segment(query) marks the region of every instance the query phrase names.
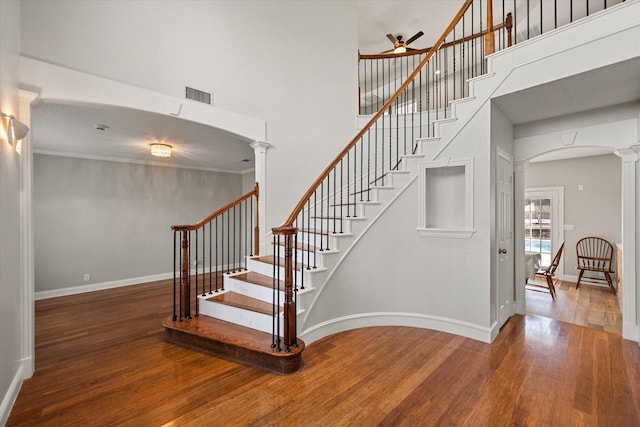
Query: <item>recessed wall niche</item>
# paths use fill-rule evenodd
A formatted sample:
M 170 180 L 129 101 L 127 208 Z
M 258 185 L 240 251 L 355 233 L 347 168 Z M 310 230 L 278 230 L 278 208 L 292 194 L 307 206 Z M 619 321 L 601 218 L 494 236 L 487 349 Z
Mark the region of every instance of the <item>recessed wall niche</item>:
M 468 238 L 474 234 L 473 223 L 473 158 L 462 158 L 422 163 L 420 171 L 420 206 L 418 230 L 420 235 L 445 237 Z

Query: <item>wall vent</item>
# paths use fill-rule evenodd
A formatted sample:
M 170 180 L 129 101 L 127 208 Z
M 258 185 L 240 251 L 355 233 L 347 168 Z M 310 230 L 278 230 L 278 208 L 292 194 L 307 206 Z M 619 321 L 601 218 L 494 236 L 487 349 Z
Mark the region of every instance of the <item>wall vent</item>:
M 206 92 L 195 89 L 194 88 L 186 87 L 186 98 L 211 105 L 211 94 Z

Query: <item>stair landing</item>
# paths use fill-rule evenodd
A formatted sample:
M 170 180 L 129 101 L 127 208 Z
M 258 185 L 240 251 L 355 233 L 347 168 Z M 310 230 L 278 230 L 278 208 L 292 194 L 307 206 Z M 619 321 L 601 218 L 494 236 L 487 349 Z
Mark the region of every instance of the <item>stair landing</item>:
M 280 374 L 288 374 L 296 372 L 302 368 L 302 355 L 305 345 L 302 340 L 297 339 L 297 346 L 286 352 L 283 345 L 281 352 L 271 347 L 272 338 L 270 334 L 244 327 L 206 316 L 199 316 L 189 320 L 175 321 L 170 317 L 164 319 L 165 339 L 169 342 L 201 351 L 223 358 Z

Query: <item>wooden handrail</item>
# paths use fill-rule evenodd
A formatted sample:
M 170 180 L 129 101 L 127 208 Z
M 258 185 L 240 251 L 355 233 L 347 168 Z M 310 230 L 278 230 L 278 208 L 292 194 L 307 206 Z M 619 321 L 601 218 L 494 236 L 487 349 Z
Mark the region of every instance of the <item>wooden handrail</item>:
M 458 23 L 473 1 L 474 0 L 466 0 L 462 7 L 431 49 L 405 81 L 361 130 L 323 171 L 317 179 L 313 183 L 297 204 L 285 222 L 282 227 L 291 227 L 309 199 L 328 175 L 339 163 L 346 155 L 370 129 L 373 125 L 390 107 L 415 78 L 419 74 L 421 70 L 441 46 L 448 35 Z M 277 234 L 276 229 L 273 229 L 274 234 Z
M 214 212 L 208 216 L 196 223 L 191 225 L 174 225 L 170 228 L 175 231 L 192 231 L 202 227 L 205 224 L 209 222 L 218 216 L 237 205 L 243 201 L 255 195 L 256 199 L 256 207 L 258 203 L 259 192 L 259 188 L 258 183 L 256 183 L 253 190 L 243 195 L 219 209 Z
M 211 222 L 216 219 L 216 229 L 217 227 L 217 218 L 221 216 L 224 222 L 224 214 L 228 212 L 247 200 L 255 196 L 255 220 L 253 223 L 254 247 L 253 245 L 254 254 L 258 256 L 259 250 L 259 213 L 258 209 L 259 191 L 259 186 L 257 182 L 252 190 L 214 212 L 195 224 L 189 225 L 176 225 L 170 226 L 174 232 L 174 305 L 173 319 L 177 321 L 175 294 L 176 296 L 176 261 L 177 257 L 176 248 L 176 234 L 180 233 L 180 240 L 179 257 L 180 261 L 179 302 L 179 318 L 181 322 L 184 319 L 191 319 L 191 246 L 190 239 L 191 231 L 195 231 L 196 243 L 198 240 L 198 230 L 209 224 L 209 230 L 212 227 Z M 195 273 L 196 287 L 196 293 L 198 293 L 198 272 L 197 268 Z M 195 314 L 198 316 L 198 299 L 196 298 Z M 212 274 L 212 266 L 210 257 L 210 267 L 209 274 Z M 218 271 L 218 267 L 213 273 L 216 278 Z M 198 245 L 196 244 L 196 262 L 198 258 L 197 251 Z M 211 279 L 209 283 L 210 292 L 211 294 Z M 245 222 L 248 216 L 247 213 L 245 213 Z M 235 237 L 235 222 L 234 224 L 234 239 Z M 234 245 L 234 260 L 235 258 L 235 243 Z M 204 281 L 202 287 L 204 294 Z M 217 278 L 216 280 L 216 292 L 217 290 Z M 218 258 L 216 253 L 216 264 Z M 222 257 L 224 260 L 224 252 Z
M 428 53 L 434 47 L 430 47 L 408 51 L 404 53 L 392 54 L 359 54 L 359 59 L 389 59 L 408 56 L 418 55 Z M 486 36 L 491 31 L 485 30 L 453 41 L 442 44 L 441 48 L 446 48 L 466 42 L 478 38 Z M 495 32 L 508 26 L 504 22 L 493 26 L 491 32 Z

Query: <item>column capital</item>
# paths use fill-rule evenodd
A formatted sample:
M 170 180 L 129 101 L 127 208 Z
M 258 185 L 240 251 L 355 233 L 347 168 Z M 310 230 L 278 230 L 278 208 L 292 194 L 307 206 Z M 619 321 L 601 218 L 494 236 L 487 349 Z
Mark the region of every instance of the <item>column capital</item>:
M 517 160 L 513 162 L 514 172 L 519 172 L 524 171 L 524 170 L 528 165 L 530 163 L 529 160 Z
M 254 150 L 257 153 L 265 153 L 267 149 L 271 147 L 271 144 L 267 142 L 261 141 L 255 141 L 251 143 L 250 144 L 250 145 Z
M 623 163 L 636 162 L 640 159 L 639 152 L 640 154 L 640 145 L 634 145 L 630 147 L 616 150 L 614 153 L 622 159 Z

